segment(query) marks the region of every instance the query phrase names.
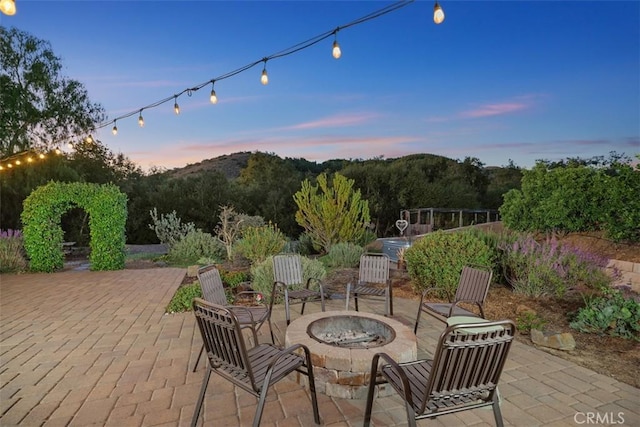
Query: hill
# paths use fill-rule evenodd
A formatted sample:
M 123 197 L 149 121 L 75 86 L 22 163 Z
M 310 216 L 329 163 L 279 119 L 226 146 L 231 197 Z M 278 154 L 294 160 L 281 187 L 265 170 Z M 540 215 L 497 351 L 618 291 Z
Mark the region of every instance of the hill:
M 170 177 L 177 178 L 184 178 L 192 175 L 196 175 L 205 171 L 219 171 L 228 179 L 234 179 L 239 177 L 241 170 L 247 166 L 250 157 L 252 152 L 238 152 L 228 155 L 224 155 L 210 159 L 206 159 L 194 164 L 189 164 L 182 168 L 176 168 L 167 172 Z

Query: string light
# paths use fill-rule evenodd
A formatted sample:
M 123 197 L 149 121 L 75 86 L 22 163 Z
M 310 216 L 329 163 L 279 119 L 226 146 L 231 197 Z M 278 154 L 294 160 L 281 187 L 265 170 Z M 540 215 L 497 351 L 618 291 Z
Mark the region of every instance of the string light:
M 117 125 L 116 124 L 116 120 L 113 121 L 114 125 L 112 129 L 112 133 L 115 137 L 117 135 L 118 131 Z
M 21 161 L 20 160 L 16 160 L 15 163 L 16 165 L 20 165 L 21 163 Z
M 54 151 L 55 151 L 55 154 L 60 155 L 62 152 L 59 147 L 56 147 Z
M 265 58 L 262 60 L 264 61 L 264 65 L 260 80 L 262 84 L 263 85 L 267 85 L 269 81 L 268 75 L 267 74 L 266 65 L 267 59 Z
M 40 152 L 39 157 L 40 159 L 44 159 L 46 157 L 45 154 L 41 153 Z
M 91 135 L 88 135 L 86 139 L 86 142 L 90 144 L 94 142 L 94 141 Z M 72 146 L 71 142 L 70 145 Z
M 177 96 L 178 95 L 174 96 L 174 111 L 176 115 L 179 115 L 180 113 L 180 108 L 177 102 Z
M 1 12 L 9 16 L 14 16 L 17 10 L 16 7 L 15 2 L 14 0 L 0 0 L 0 12 Z
M 436 24 L 440 24 L 444 21 L 445 17 L 444 11 L 443 10 L 437 1 L 436 1 L 434 6 L 434 10 L 433 19 Z
M 115 120 L 125 119 L 134 115 L 139 112 L 138 122 L 141 127 L 144 127 L 144 120 L 142 117 L 142 111 L 148 109 L 154 108 L 174 100 L 174 110 L 176 109 L 178 97 L 185 93 L 190 94 L 210 84 L 211 84 L 210 102 L 216 104 L 217 98 L 213 85 L 215 81 L 227 79 L 250 69 L 263 62 L 263 68 L 261 76 L 261 83 L 264 85 L 268 84 L 268 76 L 265 63 L 269 60 L 280 58 L 294 54 L 302 50 L 309 48 L 334 35 L 334 41 L 332 53 L 336 58 L 336 55 L 341 56 L 340 46 L 337 41 L 337 34 L 338 30 L 349 28 L 380 17 L 387 14 L 398 10 L 415 2 L 415 0 L 399 0 L 393 3 L 331 30 L 316 36 L 285 49 L 240 67 L 234 70 L 208 80 L 203 83 L 185 89 L 181 92 L 167 97 L 120 116 L 111 121 L 101 123 L 95 127 L 98 129 L 114 124 L 115 129 Z M 436 0 L 434 7 L 434 21 L 437 10 L 439 15 L 444 21 L 444 13 Z
M 338 29 L 336 29 L 334 33 L 335 36 L 333 44 L 332 55 L 335 59 L 339 59 L 341 56 L 341 50 L 337 40 L 337 35 Z
M 72 142 L 69 142 L 68 145 L 69 148 L 72 149 L 74 148 L 74 146 Z
M 34 160 L 30 155 L 28 158 L 27 156 L 27 161 L 28 163 L 32 163 Z
M 213 80 L 211 81 L 212 85 L 210 95 L 210 102 L 213 104 L 217 104 L 218 100 L 216 93 L 214 89 L 215 80 Z

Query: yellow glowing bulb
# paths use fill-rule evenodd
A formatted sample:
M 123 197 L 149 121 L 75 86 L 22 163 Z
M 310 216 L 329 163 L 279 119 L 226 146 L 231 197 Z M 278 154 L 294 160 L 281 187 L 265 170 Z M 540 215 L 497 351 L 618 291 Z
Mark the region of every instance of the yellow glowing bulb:
M 27 160 L 27 162 L 31 163 L 32 161 L 33 163 L 33 158 L 32 157 L 28 157 Z
M 114 123 L 114 125 L 112 129 L 112 133 L 114 136 L 117 135 L 118 131 L 118 129 L 116 125 Z
M 16 160 L 15 163 L 16 165 L 20 165 L 21 163 L 21 161 L 20 160 Z
M 4 167 L 0 165 L 0 171 L 5 169 L 4 168 Z
M 45 157 L 46 156 L 42 153 L 40 153 L 39 156 L 40 159 L 44 159 Z
M 12 168 L 14 166 L 10 163 L 8 163 L 7 166 L 8 168 Z
M 11 16 L 15 15 L 16 11 L 16 7 L 15 2 L 14 0 L 0 0 L 0 12 L 1 12 L 9 16 Z
M 56 148 L 55 151 L 56 154 L 59 155 L 61 154 L 61 150 L 58 148 Z
M 339 45 L 337 41 L 334 41 L 333 46 L 332 54 L 335 59 L 339 59 L 341 56 L 341 50 Z
M 267 85 L 269 81 L 269 80 L 266 69 L 267 68 L 263 69 L 261 77 L 261 82 L 263 85 Z
M 174 110 L 176 115 L 179 115 L 180 113 L 180 108 L 177 102 L 175 102 L 174 105 Z
M 144 119 L 141 113 L 140 114 L 138 119 L 138 123 L 140 127 L 144 127 Z
M 445 17 L 444 11 L 443 10 L 437 1 L 434 6 L 434 13 L 433 17 L 434 21 L 436 24 L 440 24 L 444 21 Z
M 211 91 L 210 98 L 210 102 L 213 104 L 217 104 L 218 100 L 215 90 L 212 89 Z
M 68 143 L 68 148 L 73 149 L 74 147 L 73 143 L 71 142 Z

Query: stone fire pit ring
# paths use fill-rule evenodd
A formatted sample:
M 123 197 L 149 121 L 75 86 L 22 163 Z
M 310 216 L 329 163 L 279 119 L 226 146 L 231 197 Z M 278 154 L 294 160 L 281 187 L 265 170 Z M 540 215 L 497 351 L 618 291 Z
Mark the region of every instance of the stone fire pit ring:
M 391 318 L 369 313 L 350 311 L 325 311 L 302 316 L 294 320 L 287 328 L 285 336 L 285 347 L 295 344 L 304 344 L 310 349 L 317 391 L 332 397 L 347 399 L 365 399 L 370 375 L 371 362 L 375 353 L 382 352 L 387 353 L 395 360 L 399 362 L 407 362 L 417 359 L 417 342 L 416 337 L 412 330 L 400 322 Z M 321 319 L 333 317 L 354 317 L 352 316 L 373 320 L 384 323 L 393 331 L 393 338 L 383 345 L 367 348 L 348 348 L 320 342 L 309 334 L 308 329 L 310 324 Z M 394 393 L 390 386 L 384 384 L 378 386 L 377 392 L 379 397 L 387 396 Z M 298 381 L 306 381 L 306 377 L 299 376 Z

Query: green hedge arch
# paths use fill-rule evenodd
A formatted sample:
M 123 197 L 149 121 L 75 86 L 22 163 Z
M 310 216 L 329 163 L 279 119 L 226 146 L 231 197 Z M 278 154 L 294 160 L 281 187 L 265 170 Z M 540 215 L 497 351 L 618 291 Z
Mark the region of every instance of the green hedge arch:
M 51 272 L 63 268 L 64 262 L 62 247 L 64 233 L 61 227 L 61 216 L 72 207 L 81 207 L 89 214 L 90 240 L 90 261 L 92 270 L 116 270 L 123 269 L 125 264 L 125 228 L 127 216 L 127 196 L 114 185 L 108 184 L 50 182 L 43 186 L 37 188 L 24 200 L 22 216 L 24 246 L 30 261 L 31 271 Z

